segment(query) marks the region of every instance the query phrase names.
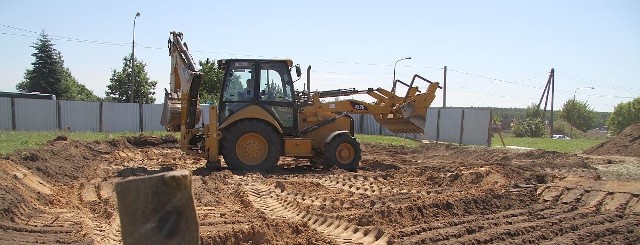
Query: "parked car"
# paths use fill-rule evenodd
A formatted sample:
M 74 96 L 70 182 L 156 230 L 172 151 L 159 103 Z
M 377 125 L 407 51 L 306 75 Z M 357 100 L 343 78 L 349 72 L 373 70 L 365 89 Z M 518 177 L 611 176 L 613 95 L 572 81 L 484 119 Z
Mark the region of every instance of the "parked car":
M 558 139 L 569 140 L 570 138 L 564 135 L 554 135 L 553 134 L 552 139 Z

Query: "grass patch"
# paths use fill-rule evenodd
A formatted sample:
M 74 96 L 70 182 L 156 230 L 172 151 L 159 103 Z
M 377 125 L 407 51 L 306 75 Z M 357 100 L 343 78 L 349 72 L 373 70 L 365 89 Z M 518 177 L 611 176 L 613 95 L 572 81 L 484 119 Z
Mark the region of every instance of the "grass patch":
M 359 142 L 368 143 L 376 143 L 386 145 L 401 146 L 414 147 L 418 147 L 421 143 L 413 140 L 399 137 L 391 136 L 369 135 L 362 134 L 358 134 L 355 136 Z
M 596 145 L 604 141 L 604 140 L 577 139 L 565 140 L 554 139 L 546 138 L 527 138 L 505 137 L 504 139 L 506 146 L 516 146 L 523 147 L 568 153 L 577 153 Z M 499 137 L 496 135 L 492 140 L 492 147 L 503 147 Z
M 0 131 L 0 154 L 4 154 L 12 152 L 19 149 L 31 148 L 43 145 L 47 143 L 47 141 L 52 140 L 58 136 L 66 133 L 59 131 Z M 140 132 L 125 132 L 109 133 L 87 132 L 72 132 L 68 134 L 69 139 L 85 141 L 104 140 L 121 137 L 122 136 L 135 136 L 140 134 Z M 149 131 L 143 133 L 147 135 L 159 136 L 168 134 L 168 132 L 160 131 Z

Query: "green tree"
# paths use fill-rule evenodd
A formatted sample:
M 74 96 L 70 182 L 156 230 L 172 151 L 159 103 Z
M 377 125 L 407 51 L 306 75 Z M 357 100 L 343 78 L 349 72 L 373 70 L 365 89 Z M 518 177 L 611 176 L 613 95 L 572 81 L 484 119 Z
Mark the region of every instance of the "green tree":
M 630 125 L 640 121 L 640 97 L 638 97 L 633 100 L 628 102 L 619 103 L 615 108 L 613 112 L 607 121 L 607 127 L 612 133 L 617 135 Z
M 198 61 L 201 68 L 201 72 L 203 73 L 203 80 L 199 92 L 200 99 L 202 103 L 216 104 L 219 98 L 223 79 L 224 75 L 224 71 L 217 66 L 215 61 L 207 59 L 204 61 Z
M 128 55 L 123 58 L 123 68 L 119 71 L 113 69 L 109 84 L 106 91 L 107 101 L 122 102 L 130 102 L 130 87 L 132 82 L 131 77 L 131 55 Z M 154 91 L 158 81 L 150 80 L 145 69 L 146 64 L 136 58 L 134 59 L 135 69 L 135 82 L 133 90 L 133 103 L 154 103 L 156 99 L 152 96 L 156 93 Z
M 526 119 L 530 119 L 535 118 L 542 119 L 542 112 L 538 106 L 536 105 L 538 104 L 533 103 L 525 109 L 525 115 Z
M 32 63 L 32 68 L 25 71 L 24 80 L 20 82 L 16 85 L 16 89 L 23 92 L 36 92 L 56 95 L 57 99 L 72 100 L 83 100 L 96 101 L 100 98 L 96 96 L 82 84 L 78 83 L 68 68 L 64 67 L 64 61 L 60 52 L 54 48 L 54 45 L 46 34 L 43 31 L 32 47 L 36 50 L 32 55 L 35 59 Z
M 586 102 L 570 99 L 563 105 L 560 114 L 560 118 L 566 121 L 575 128 L 582 131 L 586 131 L 593 128 L 595 125 L 597 114 L 594 110 L 590 108 Z

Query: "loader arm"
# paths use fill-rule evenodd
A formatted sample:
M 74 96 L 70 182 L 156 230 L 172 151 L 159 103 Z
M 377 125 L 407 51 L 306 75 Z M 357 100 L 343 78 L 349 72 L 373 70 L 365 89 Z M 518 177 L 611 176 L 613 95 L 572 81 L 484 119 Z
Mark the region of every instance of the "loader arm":
M 426 91 L 422 93 L 416 87 L 403 83 L 409 87 L 405 96 L 401 97 L 394 94 L 387 90 L 381 88 L 362 91 L 350 90 L 337 90 L 313 93 L 311 105 L 303 108 L 302 112 L 307 120 L 321 122 L 327 118 L 322 118 L 323 112 L 328 112 L 339 113 L 344 112 L 354 114 L 368 114 L 373 115 L 376 121 L 389 130 L 395 133 L 424 133 L 426 118 L 426 109 L 430 106 L 434 99 L 436 90 L 440 87 L 438 82 L 431 82 L 425 79 L 429 84 Z M 358 94 L 365 93 L 377 100 L 373 103 L 370 103 L 353 99 L 329 102 L 321 102 L 320 98 Z

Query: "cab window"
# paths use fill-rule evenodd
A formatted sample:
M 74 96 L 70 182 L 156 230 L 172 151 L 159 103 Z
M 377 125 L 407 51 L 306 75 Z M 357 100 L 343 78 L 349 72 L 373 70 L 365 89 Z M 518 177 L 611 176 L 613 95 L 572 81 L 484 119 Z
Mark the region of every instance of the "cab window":
M 263 101 L 286 102 L 292 102 L 292 84 L 288 67 L 284 62 L 275 62 L 271 63 L 260 63 L 260 79 L 258 100 Z

